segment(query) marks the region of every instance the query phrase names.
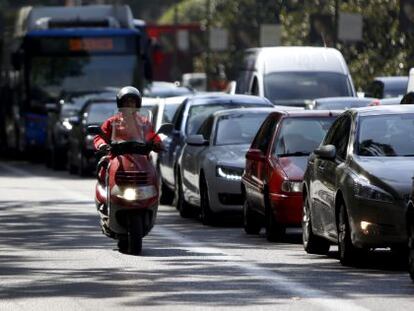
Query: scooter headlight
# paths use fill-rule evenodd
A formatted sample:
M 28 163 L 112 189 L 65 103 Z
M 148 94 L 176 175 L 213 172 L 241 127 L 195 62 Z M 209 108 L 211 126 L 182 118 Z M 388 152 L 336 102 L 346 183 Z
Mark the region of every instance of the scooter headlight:
M 155 186 L 152 185 L 148 186 L 144 186 L 133 188 L 121 188 L 117 186 L 114 186 L 111 192 L 111 194 L 116 196 L 119 198 L 129 201 L 146 200 L 154 197 L 158 194 L 157 193 Z

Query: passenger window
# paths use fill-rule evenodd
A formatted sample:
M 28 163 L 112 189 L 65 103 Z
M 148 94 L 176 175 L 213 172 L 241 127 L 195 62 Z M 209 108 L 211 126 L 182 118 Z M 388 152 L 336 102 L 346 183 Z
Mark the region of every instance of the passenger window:
M 201 126 L 197 133 L 198 134 L 202 135 L 205 138 L 203 139 L 209 140 L 211 134 L 214 117 L 212 116 L 210 116 Z
M 183 118 L 184 110 L 186 105 L 186 101 L 185 100 L 177 110 L 173 118 L 174 129 L 178 131 L 181 129 L 181 125 Z
M 251 146 L 252 149 L 257 149 L 261 150 L 264 154 L 267 154 L 267 152 L 269 145 L 272 140 L 273 135 L 277 122 L 271 117 L 264 121 L 258 132 L 255 137 Z
M 324 144 L 331 144 L 335 146 L 337 151 L 337 158 L 341 160 L 345 160 L 350 135 L 351 123 L 351 119 L 349 115 L 346 115 L 337 120 L 330 130 L 333 130 L 329 132 L 326 140 Z
M 257 95 L 259 95 L 258 82 L 256 76 L 253 81 L 252 87 L 251 90 L 251 95 L 259 96 Z

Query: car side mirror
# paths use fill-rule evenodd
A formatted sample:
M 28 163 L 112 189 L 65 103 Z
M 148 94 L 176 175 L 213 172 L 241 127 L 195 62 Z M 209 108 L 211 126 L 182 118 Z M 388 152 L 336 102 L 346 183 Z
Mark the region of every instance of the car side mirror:
M 332 160 L 335 159 L 336 155 L 336 147 L 333 145 L 324 145 L 314 150 L 314 154 L 318 157 L 322 159 L 328 160 Z
M 92 135 L 97 135 L 101 136 L 103 133 L 103 132 L 100 126 L 96 125 L 91 125 L 87 127 L 87 134 Z
M 59 106 L 55 103 L 48 103 L 45 105 L 47 112 L 55 113 L 59 111 Z
M 174 128 L 173 124 L 169 123 L 165 123 L 161 125 L 157 132 L 157 134 L 163 134 L 167 136 L 171 134 Z
M 208 141 L 201 135 L 190 135 L 190 136 L 186 138 L 186 142 L 188 145 L 195 146 L 204 146 L 208 145 Z
M 249 149 L 246 155 L 246 159 L 256 161 L 263 161 L 265 157 L 265 156 L 261 150 L 257 149 Z

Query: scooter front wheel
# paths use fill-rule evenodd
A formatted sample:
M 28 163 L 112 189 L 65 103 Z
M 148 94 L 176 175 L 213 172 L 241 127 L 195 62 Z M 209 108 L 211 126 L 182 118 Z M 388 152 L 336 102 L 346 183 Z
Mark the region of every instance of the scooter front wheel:
M 143 224 L 142 219 L 140 215 L 132 215 L 129 217 L 128 226 L 128 253 L 134 255 L 138 255 L 140 254 L 142 250 L 143 228 Z

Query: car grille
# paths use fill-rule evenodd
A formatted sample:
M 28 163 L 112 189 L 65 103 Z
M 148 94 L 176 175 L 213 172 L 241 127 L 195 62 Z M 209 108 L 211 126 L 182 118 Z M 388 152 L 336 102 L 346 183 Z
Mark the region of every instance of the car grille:
M 121 186 L 125 186 L 129 185 L 133 186 L 134 185 L 145 185 L 149 183 L 149 177 L 147 172 L 131 172 L 125 171 L 127 172 L 117 172 L 115 177 L 115 181 L 117 185 Z

